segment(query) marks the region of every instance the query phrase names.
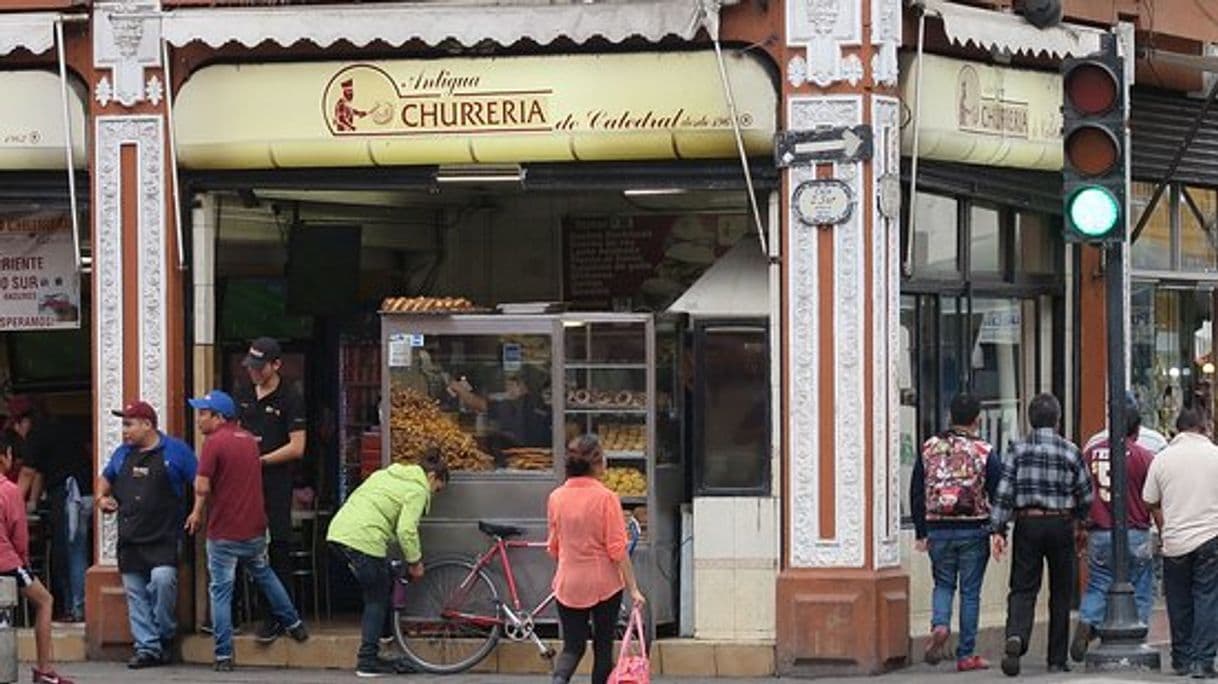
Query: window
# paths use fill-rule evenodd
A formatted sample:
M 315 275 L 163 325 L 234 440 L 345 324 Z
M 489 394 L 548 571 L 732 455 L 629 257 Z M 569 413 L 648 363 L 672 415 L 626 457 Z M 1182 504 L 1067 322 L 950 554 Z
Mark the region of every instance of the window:
M 1133 269 L 1168 270 L 1172 267 L 1171 250 L 1171 228 L 1170 193 L 1165 193 L 1153 207 L 1151 216 L 1147 221 L 1141 233 L 1131 247 Z M 1135 227 L 1141 221 L 1154 190 L 1154 183 L 1133 182 L 1131 186 L 1131 218 Z
M 1218 241 L 1214 238 L 1218 227 L 1218 202 L 1216 202 L 1214 189 L 1181 188 L 1180 229 L 1180 252 L 1182 269 L 1188 271 L 1211 272 L 1218 271 Z
M 695 367 L 701 370 L 696 382 L 695 441 L 695 495 L 766 496 L 770 490 L 769 347 L 765 325 L 719 324 L 704 322 L 698 325 L 695 340 Z
M 914 233 L 914 270 L 919 273 L 930 274 L 959 274 L 958 247 L 958 222 L 957 203 L 954 198 L 919 192 L 916 198 L 916 229 Z
M 1214 189 L 1168 185 L 1153 206 L 1149 206 L 1155 187 L 1154 183 L 1134 182 L 1131 197 L 1133 229 L 1142 223 L 1142 228 L 1131 246 L 1134 271 L 1188 273 L 1204 275 L 1218 273 L 1218 193 Z M 1143 224 L 1147 211 L 1152 212 Z
M 998 209 L 975 204 L 970 207 L 969 219 L 970 271 L 974 273 L 990 273 L 997 274 L 1002 272 L 1002 244 L 1001 216 Z

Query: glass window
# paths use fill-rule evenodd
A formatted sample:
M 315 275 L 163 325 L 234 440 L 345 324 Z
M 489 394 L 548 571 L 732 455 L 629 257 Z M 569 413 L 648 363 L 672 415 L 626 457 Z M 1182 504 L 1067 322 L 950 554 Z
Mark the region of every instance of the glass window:
M 1058 256 L 1061 239 L 1050 223 L 1050 217 L 1045 214 L 1020 211 L 1015 214 L 1015 252 L 1016 256 L 1015 271 L 1038 275 L 1057 273 L 1060 269 Z
M 955 274 L 959 272 L 958 253 L 958 217 L 956 200 L 950 197 L 919 192 L 916 196 L 916 226 L 914 240 L 914 268 L 918 273 Z
M 1180 206 L 1181 270 L 1211 272 L 1218 270 L 1218 242 L 1215 238 L 1216 224 L 1218 217 L 1218 203 L 1215 190 L 1183 187 Z
M 1001 450 L 1019 434 L 1020 407 L 1024 398 L 1021 391 L 1024 359 L 1022 350 L 1023 322 L 1020 299 L 978 299 L 973 300 L 970 360 L 973 376 L 973 392 L 982 405 L 982 437 Z
M 1151 217 L 1137 240 L 1131 247 L 1133 268 L 1159 270 L 1171 270 L 1171 231 L 1170 192 L 1165 191 L 1156 204 Z M 1131 229 L 1139 223 L 1155 188 L 1155 183 L 1133 182 L 1131 186 Z
M 769 423 L 768 416 L 769 370 L 767 335 L 765 329 L 740 326 L 706 327 L 700 333 L 697 352 L 701 357 L 695 364 L 703 374 L 700 382 L 698 440 L 695 490 L 701 494 L 764 494 L 769 492 Z
M 898 378 L 898 388 L 900 395 L 899 419 L 900 427 L 900 452 L 901 512 L 903 518 L 911 516 L 907 495 L 913 466 L 919 450 L 920 439 L 917 416 L 917 379 L 918 359 L 915 337 L 917 330 L 917 298 L 905 295 L 901 297 L 899 341 Z
M 970 271 L 980 273 L 998 273 L 1002 271 L 1001 229 L 1000 212 L 995 208 L 974 204 L 970 208 L 970 234 L 969 239 Z

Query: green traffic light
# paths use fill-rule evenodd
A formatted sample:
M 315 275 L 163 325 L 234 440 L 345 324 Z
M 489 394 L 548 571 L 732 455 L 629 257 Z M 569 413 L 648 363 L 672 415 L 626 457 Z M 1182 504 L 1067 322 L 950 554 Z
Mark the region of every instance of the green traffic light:
M 1068 210 L 1068 216 L 1071 223 L 1076 230 L 1086 236 L 1096 238 L 1106 237 L 1116 226 L 1121 215 L 1119 203 L 1114 194 L 1105 188 L 1098 186 L 1088 186 L 1077 191 L 1070 199 Z

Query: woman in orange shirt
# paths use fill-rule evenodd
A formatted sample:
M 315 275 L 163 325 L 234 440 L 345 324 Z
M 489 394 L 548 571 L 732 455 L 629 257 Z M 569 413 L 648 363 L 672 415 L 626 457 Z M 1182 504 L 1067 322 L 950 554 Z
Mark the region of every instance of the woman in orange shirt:
M 568 444 L 565 467 L 568 480 L 549 495 L 548 504 L 548 551 L 558 562 L 553 584 L 564 642 L 562 652 L 555 662 L 552 684 L 568 684 L 585 652 L 591 625 L 594 659 L 592 684 L 605 684 L 613 668 L 613 641 L 623 590 L 628 589 L 635 604 L 646 602 L 637 585 L 627 548 L 625 522 L 618 496 L 598 481 L 606 466 L 598 438 L 589 434 L 577 438 Z

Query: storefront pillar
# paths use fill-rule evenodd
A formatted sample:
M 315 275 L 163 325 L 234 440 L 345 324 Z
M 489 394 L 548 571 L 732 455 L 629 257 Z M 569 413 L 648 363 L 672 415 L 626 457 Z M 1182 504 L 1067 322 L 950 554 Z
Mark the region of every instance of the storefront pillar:
M 794 161 L 784 172 L 783 254 L 784 510 L 783 560 L 777 587 L 777 665 L 780 675 L 873 674 L 907 661 L 909 646 L 909 579 L 900 567 L 898 478 L 899 450 L 897 359 L 900 270 L 899 209 L 899 123 L 897 48 L 901 38 L 900 0 L 822 0 L 814 2 L 789 2 L 786 7 L 785 129 L 794 132 L 867 125 L 873 133 L 874 155 L 870 159 Z M 843 183 L 854 208 L 836 225 L 809 225 L 799 218 L 818 208 L 808 201 L 830 178 Z
M 171 169 L 167 143 L 166 104 L 158 2 L 96 2 L 88 36 L 93 48 L 90 68 L 83 71 L 95 101 L 90 111 L 92 200 L 94 389 L 95 449 L 98 473 L 121 440 L 121 424 L 109 412 L 138 397 L 151 403 L 160 413 L 162 430 L 172 435 L 183 435 L 183 298 L 171 188 Z M 117 521 L 112 514 L 98 517 L 96 533 L 96 564 L 87 575 L 86 632 L 90 658 L 130 655 L 130 639 L 124 594 L 116 566 Z

